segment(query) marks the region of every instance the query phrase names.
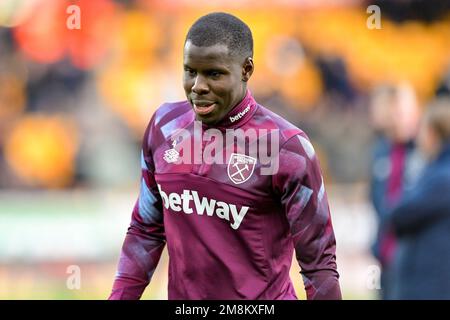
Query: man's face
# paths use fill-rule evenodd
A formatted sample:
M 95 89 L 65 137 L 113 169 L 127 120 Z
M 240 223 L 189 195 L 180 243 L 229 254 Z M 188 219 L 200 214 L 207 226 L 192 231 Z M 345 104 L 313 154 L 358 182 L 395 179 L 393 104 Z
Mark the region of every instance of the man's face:
M 246 62 L 230 54 L 227 46 L 220 44 L 207 47 L 199 47 L 194 45 L 188 40 L 185 45 L 184 50 L 184 68 L 183 85 L 188 100 L 192 106 L 196 115 L 196 119 L 210 125 L 218 122 L 235 106 L 242 100 L 246 92 L 246 82 L 242 80 L 248 75 L 248 67 Z M 251 62 L 251 67 L 250 76 L 254 66 Z

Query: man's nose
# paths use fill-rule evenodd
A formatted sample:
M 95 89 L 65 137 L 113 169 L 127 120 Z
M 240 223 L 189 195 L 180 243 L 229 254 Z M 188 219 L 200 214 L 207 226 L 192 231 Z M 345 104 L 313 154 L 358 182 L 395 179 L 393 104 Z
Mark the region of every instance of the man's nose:
M 198 76 L 195 78 L 194 86 L 193 84 L 192 91 L 195 93 L 199 95 L 205 94 L 209 92 L 209 88 L 206 79 L 200 75 L 196 75 Z

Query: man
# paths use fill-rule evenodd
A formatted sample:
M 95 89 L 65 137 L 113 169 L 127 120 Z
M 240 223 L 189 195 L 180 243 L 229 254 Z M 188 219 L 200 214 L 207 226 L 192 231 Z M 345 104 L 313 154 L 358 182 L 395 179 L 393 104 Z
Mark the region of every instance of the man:
M 450 299 L 450 252 L 449 248 L 450 238 L 450 198 L 447 196 L 450 192 L 450 99 L 442 97 L 430 104 L 426 109 L 422 119 L 417 140 L 419 149 L 427 161 L 426 165 L 413 187 L 407 191 L 402 199 L 389 215 L 390 222 L 398 240 L 398 246 L 395 261 L 393 265 L 393 272 L 392 299 L 410 299 L 414 300 L 423 299 Z
M 379 260 L 382 270 L 380 282 L 381 286 L 380 298 L 386 300 L 391 299 L 392 285 L 394 280 L 391 266 L 394 260 L 397 242 L 391 226 L 388 222 L 391 209 L 400 201 L 406 189 L 410 187 L 419 174 L 422 167 L 422 162 L 416 150 L 414 141 L 418 128 L 420 112 L 414 89 L 408 84 L 395 85 L 383 85 L 374 90 L 370 107 L 372 123 L 377 135 L 373 149 L 372 162 L 372 169 L 370 185 L 370 196 L 378 222 L 378 228 L 376 238 L 372 248 L 373 255 Z
M 169 299 L 297 299 L 289 274 L 294 248 L 301 268 L 308 299 L 341 299 L 335 256 L 335 239 L 326 195 L 317 157 L 307 137 L 301 130 L 257 103 L 247 89 L 247 83 L 254 71 L 252 34 L 247 25 L 234 16 L 223 13 L 213 13 L 202 17 L 190 28 L 185 41 L 184 54 L 184 85 L 187 101 L 165 104 L 155 112 L 146 130 L 142 147 L 142 179 L 141 190 L 123 246 L 116 277 L 110 299 L 138 299 L 150 281 L 166 242 L 169 254 Z M 261 153 L 248 155 L 255 144 L 260 150 L 271 149 L 271 163 L 265 162 Z M 241 139 L 241 143 L 226 138 L 230 133 Z M 203 139 L 203 130 L 209 133 L 209 138 Z M 200 149 L 201 161 L 197 158 Z

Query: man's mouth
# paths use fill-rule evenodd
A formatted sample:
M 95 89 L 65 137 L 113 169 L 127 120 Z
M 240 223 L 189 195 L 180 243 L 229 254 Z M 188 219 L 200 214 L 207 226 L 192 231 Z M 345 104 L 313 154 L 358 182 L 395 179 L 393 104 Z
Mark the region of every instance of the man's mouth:
M 209 102 L 193 101 L 193 107 L 196 114 L 204 116 L 210 113 L 215 109 L 216 105 L 214 102 Z

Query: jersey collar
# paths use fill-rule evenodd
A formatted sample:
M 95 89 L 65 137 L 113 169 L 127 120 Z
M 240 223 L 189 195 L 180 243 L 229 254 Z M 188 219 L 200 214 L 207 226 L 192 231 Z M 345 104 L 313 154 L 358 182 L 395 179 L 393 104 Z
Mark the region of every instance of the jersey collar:
M 242 101 L 238 104 L 218 123 L 214 125 L 209 126 L 203 123 L 203 128 L 208 128 L 213 127 L 219 129 L 230 129 L 240 127 L 250 119 L 251 119 L 253 115 L 257 108 L 257 104 L 250 91 L 248 88 L 246 94 Z

